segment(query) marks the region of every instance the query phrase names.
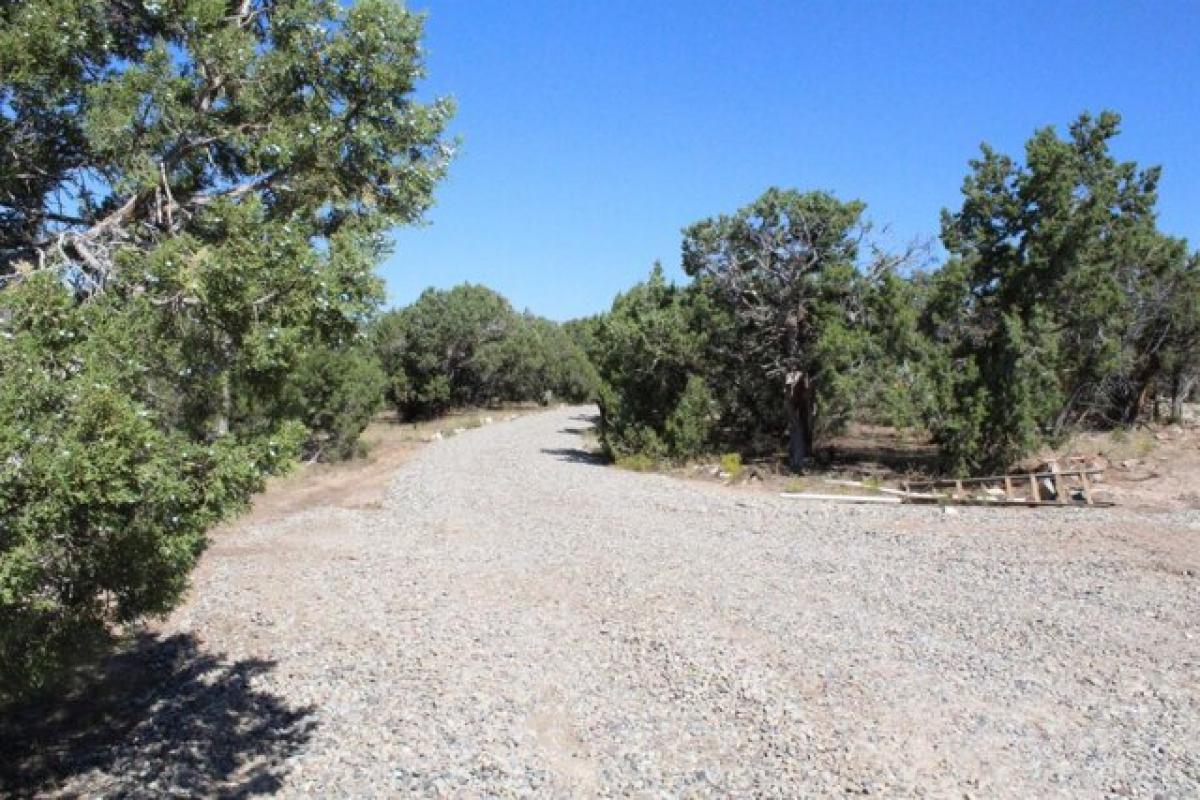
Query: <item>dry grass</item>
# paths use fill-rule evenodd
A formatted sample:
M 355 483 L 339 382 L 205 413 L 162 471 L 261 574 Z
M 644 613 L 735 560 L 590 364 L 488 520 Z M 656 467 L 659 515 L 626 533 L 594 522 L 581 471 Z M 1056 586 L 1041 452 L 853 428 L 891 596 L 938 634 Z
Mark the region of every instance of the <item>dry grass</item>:
M 873 495 L 880 494 L 879 489 L 884 484 L 877 479 L 870 478 L 860 481 L 862 485 L 852 486 L 836 483 L 831 483 L 831 478 L 820 476 L 798 476 L 787 479 L 781 489 L 777 484 L 770 487 L 788 493 L 814 493 L 832 495 Z

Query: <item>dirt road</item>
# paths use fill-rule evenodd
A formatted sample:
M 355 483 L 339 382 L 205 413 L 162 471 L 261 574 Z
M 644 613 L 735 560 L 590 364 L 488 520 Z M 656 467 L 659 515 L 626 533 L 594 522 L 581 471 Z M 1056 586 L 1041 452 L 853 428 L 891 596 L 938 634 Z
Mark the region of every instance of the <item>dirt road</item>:
M 1196 513 L 1142 515 L 1100 510 L 964 510 L 952 516 L 930 508 L 819 506 L 598 466 L 581 448 L 590 410 L 577 407 L 483 427 L 429 446 L 398 470 L 384 503 L 363 510 L 319 509 L 224 533 L 205 557 L 188 604 L 141 642 L 96 694 L 111 705 L 103 725 L 49 742 L 25 765 L 36 790 L 139 795 L 276 793 L 290 796 L 787 797 L 849 793 L 942 797 L 1200 796 L 1200 519 Z

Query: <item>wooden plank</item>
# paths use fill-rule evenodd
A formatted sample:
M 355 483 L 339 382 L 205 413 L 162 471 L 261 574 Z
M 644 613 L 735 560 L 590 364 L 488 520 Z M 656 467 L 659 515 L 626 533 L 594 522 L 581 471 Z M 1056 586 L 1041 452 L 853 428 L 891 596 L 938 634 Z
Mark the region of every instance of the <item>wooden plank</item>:
M 1081 475 L 1082 493 L 1086 505 L 1094 505 L 1091 492 L 1091 483 L 1086 473 Z
M 1042 502 L 1041 499 L 1040 489 L 1038 485 L 1038 476 L 1031 474 L 1029 477 L 1031 492 L 1031 498 L 1034 502 L 1038 503 Z
M 779 495 L 784 498 L 791 499 L 853 504 L 889 504 L 893 505 L 902 503 L 902 499 L 896 496 L 880 495 L 829 495 L 806 493 L 792 493 L 784 492 Z
M 1062 477 L 1061 473 L 1056 473 L 1053 478 L 1053 483 L 1058 503 L 1065 504 L 1068 502 L 1068 490 L 1065 481 Z
M 1010 501 L 1013 499 L 1013 486 L 1011 477 L 1006 475 L 1004 478 L 1004 486 L 1006 498 Z
M 866 489 L 881 494 L 918 499 L 934 500 L 947 498 L 947 495 L 936 493 L 918 493 L 903 489 L 895 489 L 883 486 L 869 486 L 863 482 L 839 479 L 824 479 L 826 484 Z
M 939 493 L 920 493 L 908 491 L 892 489 L 885 487 L 881 487 L 877 490 L 881 493 L 906 498 L 929 500 L 949 499 L 947 495 Z
M 1048 477 L 1052 478 L 1056 475 L 1075 477 L 1082 476 L 1083 474 L 1092 475 L 1102 474 L 1105 470 L 1097 468 L 1092 469 L 1070 470 L 1057 473 L 1051 472 L 1026 473 L 990 476 L 974 478 L 944 479 L 929 481 L 914 481 L 905 483 L 910 487 L 915 488 L 945 486 L 952 486 L 959 482 L 966 484 L 972 484 L 994 482 L 1001 482 L 1007 477 Z

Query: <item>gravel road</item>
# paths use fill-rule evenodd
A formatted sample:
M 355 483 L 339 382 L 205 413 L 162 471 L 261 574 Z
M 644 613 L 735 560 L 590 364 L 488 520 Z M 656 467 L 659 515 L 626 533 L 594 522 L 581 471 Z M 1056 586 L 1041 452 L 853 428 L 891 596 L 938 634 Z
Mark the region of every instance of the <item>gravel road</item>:
M 813 506 L 768 495 L 597 466 L 581 449 L 591 409 L 565 408 L 494 424 L 430 445 L 398 472 L 382 508 L 358 511 L 323 509 L 223 535 L 202 562 L 191 598 L 145 645 L 160 687 L 145 695 L 116 742 L 76 744 L 53 772 L 61 792 L 144 795 L 277 793 L 285 796 L 546 797 L 785 797 L 854 794 L 942 797 L 1197 797 L 1200 782 L 1200 515 L 1089 510 L 963 509 L 953 516 L 931 508 Z

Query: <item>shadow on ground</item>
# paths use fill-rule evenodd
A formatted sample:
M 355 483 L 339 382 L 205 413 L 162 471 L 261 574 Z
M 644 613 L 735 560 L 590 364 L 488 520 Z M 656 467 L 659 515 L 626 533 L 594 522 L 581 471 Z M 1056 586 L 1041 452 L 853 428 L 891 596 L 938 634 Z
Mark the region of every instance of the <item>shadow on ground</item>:
M 26 797 L 52 792 L 70 782 L 70 795 L 243 797 L 272 793 L 280 789 L 285 760 L 306 745 L 316 725 L 312 708 L 293 708 L 271 693 L 252 687 L 253 679 L 274 669 L 273 662 L 251 659 L 232 662 L 204 651 L 193 636 L 177 635 L 165 639 L 145 633 L 98 669 L 99 674 L 65 699 L 8 711 L 0 716 L 0 796 Z
M 819 455 L 819 460 L 826 468 L 857 469 L 866 472 L 889 472 L 898 476 L 913 473 L 935 474 L 938 466 L 938 452 L 933 446 L 880 443 L 845 442 L 837 441 Z
M 542 448 L 541 452 L 567 462 L 601 466 L 607 465 L 610 461 L 600 453 L 581 448 Z M 599 416 L 590 414 L 580 414 L 570 417 L 571 421 L 588 423 L 586 427 L 580 427 L 570 426 L 560 429 L 559 433 L 573 435 L 581 437 L 594 432 L 596 427 L 599 423 Z
M 542 448 L 541 453 L 552 456 L 566 462 L 601 466 L 608 465 L 608 461 L 602 454 L 578 448 Z

